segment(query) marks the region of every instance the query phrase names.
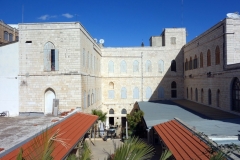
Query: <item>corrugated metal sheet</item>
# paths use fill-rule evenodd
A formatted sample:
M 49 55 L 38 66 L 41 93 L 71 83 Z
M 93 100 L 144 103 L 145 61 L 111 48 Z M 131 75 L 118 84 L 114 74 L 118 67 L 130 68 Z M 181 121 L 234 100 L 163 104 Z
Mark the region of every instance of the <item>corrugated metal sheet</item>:
M 167 146 L 177 160 L 190 160 L 194 159 L 197 160 L 199 159 L 204 160 L 208 160 L 210 155 L 208 150 L 209 148 L 207 144 L 201 140 L 196 136 L 175 120 L 172 120 L 167 122 L 154 126 L 155 131 L 156 131 Z
M 80 113 L 75 113 L 61 122 L 49 129 L 48 128 L 48 132 L 51 136 L 52 135 L 59 129 L 60 131 L 59 138 L 64 140 L 68 145 L 68 148 L 66 148 L 61 144 L 57 142 L 55 144 L 55 148 L 52 154 L 53 158 L 56 159 L 62 159 L 68 155 L 68 154 L 85 134 L 95 122 L 98 118 L 97 116 Z M 0 159 L 3 160 L 9 160 L 13 159 L 15 160 L 20 150 L 20 148 L 24 148 L 23 149 L 23 155 L 27 153 L 28 152 L 24 152 L 24 150 L 28 150 L 29 147 L 33 144 L 34 140 L 35 139 L 31 139 L 20 147 L 14 150 L 1 158 Z M 37 135 L 40 136 L 42 135 Z

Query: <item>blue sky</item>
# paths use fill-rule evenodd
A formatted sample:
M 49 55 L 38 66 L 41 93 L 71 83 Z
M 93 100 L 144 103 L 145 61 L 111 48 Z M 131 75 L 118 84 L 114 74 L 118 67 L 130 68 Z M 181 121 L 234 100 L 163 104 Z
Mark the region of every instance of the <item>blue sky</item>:
M 16 0 L 12 1 L 6 0 L 0 0 L 1 7 L 0 14 L 0 18 L 6 23 L 11 24 L 22 23 L 22 6 L 24 6 L 24 15 L 23 22 L 26 23 L 53 22 L 65 22 L 80 21 L 93 38 L 101 39 L 101 38 L 105 40 L 105 46 L 110 47 L 123 47 L 140 46 L 142 41 L 144 42 L 145 46 L 149 46 L 149 40 L 150 36 L 160 35 L 164 28 L 175 27 L 183 27 L 187 29 L 187 41 L 191 40 L 218 22 L 225 18 L 227 13 L 232 12 L 240 11 L 240 0 Z

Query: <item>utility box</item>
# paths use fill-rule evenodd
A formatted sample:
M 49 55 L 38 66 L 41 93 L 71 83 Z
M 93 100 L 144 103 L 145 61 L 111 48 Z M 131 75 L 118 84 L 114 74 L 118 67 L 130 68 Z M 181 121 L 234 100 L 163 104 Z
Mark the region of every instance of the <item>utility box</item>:
M 53 113 L 51 113 L 55 116 L 58 116 L 59 104 L 59 99 L 53 99 Z

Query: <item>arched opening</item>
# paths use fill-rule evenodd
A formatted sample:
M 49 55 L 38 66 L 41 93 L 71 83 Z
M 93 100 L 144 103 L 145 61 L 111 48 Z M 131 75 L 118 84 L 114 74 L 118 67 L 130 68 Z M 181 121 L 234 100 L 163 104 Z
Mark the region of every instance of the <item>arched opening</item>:
M 232 102 L 232 110 L 239 112 L 240 112 L 240 82 L 238 78 L 234 78 L 232 85 L 232 98 L 231 96 Z
M 192 95 L 193 95 L 192 91 L 192 87 L 191 90 L 191 101 L 192 99 Z
M 160 99 L 164 99 L 164 88 L 163 87 L 159 87 L 158 90 L 158 98 Z
M 171 97 L 173 98 L 177 98 L 177 85 L 175 81 L 174 80 L 171 84 Z
M 110 127 L 112 125 L 113 127 L 114 123 L 114 117 L 111 117 L 109 116 L 109 121 Z M 114 114 L 114 110 L 111 108 L 109 111 L 109 115 L 112 115 L 110 114 Z
M 114 84 L 115 83 L 111 82 L 109 84 L 109 89 L 114 89 Z
M 171 65 L 171 71 L 175 71 L 176 73 L 176 61 L 174 60 L 172 60 Z
M 127 114 L 127 110 L 125 108 L 121 110 L 121 114 Z
M 208 93 L 208 104 L 211 105 L 212 103 L 212 99 L 211 90 L 209 88 Z
M 45 93 L 45 109 L 44 113 L 47 114 L 52 114 L 53 112 L 53 102 L 56 97 L 55 93 L 53 89 L 50 88 L 46 90 Z
M 204 92 L 202 88 L 201 90 L 201 103 L 205 102 L 204 101 Z
M 195 100 L 198 101 L 198 89 L 196 87 L 195 92 Z
M 218 45 L 215 50 L 215 63 L 216 65 L 220 64 L 220 49 Z
M 216 99 L 217 107 L 220 107 L 220 90 L 219 89 L 217 90 Z

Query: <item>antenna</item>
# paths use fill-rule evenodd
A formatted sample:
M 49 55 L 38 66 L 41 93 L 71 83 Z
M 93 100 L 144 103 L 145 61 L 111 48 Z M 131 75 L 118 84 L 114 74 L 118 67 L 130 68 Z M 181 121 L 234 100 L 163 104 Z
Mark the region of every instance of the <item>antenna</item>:
M 22 5 L 22 22 L 23 24 L 24 16 L 24 5 Z
M 182 0 L 181 9 L 181 13 L 182 11 L 181 16 L 181 24 L 183 28 L 183 0 Z

